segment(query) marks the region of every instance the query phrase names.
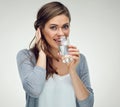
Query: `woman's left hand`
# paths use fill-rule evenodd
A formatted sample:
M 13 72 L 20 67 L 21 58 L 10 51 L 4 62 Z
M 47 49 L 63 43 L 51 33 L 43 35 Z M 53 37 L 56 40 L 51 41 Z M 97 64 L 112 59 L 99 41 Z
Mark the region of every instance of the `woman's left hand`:
M 72 61 L 66 65 L 68 65 L 69 72 L 74 71 L 75 71 L 78 64 L 80 60 L 80 52 L 79 51 L 75 46 L 69 45 L 68 48 L 69 55 L 72 57 Z

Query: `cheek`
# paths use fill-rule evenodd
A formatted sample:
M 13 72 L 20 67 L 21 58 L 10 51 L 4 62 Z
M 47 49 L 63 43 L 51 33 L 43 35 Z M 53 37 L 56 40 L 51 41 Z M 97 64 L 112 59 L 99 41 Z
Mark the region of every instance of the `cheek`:
M 54 33 L 48 31 L 48 33 L 47 31 L 45 35 L 46 39 L 52 39 L 54 35 Z
M 44 35 L 48 43 L 51 44 L 53 40 L 54 33 L 48 30 L 45 32 L 44 31 Z
M 69 36 L 70 30 L 68 30 L 64 32 L 65 34 L 65 35 Z

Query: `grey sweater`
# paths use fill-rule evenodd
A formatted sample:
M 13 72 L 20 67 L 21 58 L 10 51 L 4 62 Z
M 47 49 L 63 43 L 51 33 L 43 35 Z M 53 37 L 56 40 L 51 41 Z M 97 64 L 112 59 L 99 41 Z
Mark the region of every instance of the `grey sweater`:
M 17 54 L 17 64 L 19 73 L 22 83 L 24 89 L 26 93 L 26 107 L 38 107 L 38 100 L 44 85 L 46 78 L 46 70 L 39 66 L 36 66 L 36 60 L 34 55 L 31 51 L 27 49 L 22 49 L 24 50 L 20 50 Z M 77 67 L 76 70 L 80 78 L 83 82 L 86 87 L 89 91 L 89 95 L 86 99 L 81 101 L 76 98 L 76 103 L 77 107 L 93 107 L 94 100 L 94 96 L 92 88 L 91 89 L 89 74 L 88 68 L 85 56 L 82 54 L 80 54 L 80 62 Z

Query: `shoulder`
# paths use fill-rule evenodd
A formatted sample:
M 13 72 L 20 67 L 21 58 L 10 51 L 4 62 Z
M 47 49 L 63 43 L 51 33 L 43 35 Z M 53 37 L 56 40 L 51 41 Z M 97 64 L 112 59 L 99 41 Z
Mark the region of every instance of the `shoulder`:
M 86 56 L 82 53 L 80 53 L 80 63 L 82 63 L 86 61 Z
M 16 59 L 18 63 L 24 61 L 25 59 L 29 59 L 33 56 L 35 55 L 28 49 L 22 49 L 20 50 L 19 50 L 16 56 Z
M 28 57 L 34 54 L 28 49 L 22 49 L 20 50 L 19 50 L 17 54 L 17 58 L 22 57 Z
M 79 74 L 80 78 L 83 74 L 85 74 L 89 72 L 87 62 L 85 55 L 81 53 L 80 56 L 80 61 L 76 69 L 78 74 Z
M 86 56 L 84 54 L 80 53 L 80 61 L 77 67 L 80 69 L 87 68 L 87 63 Z

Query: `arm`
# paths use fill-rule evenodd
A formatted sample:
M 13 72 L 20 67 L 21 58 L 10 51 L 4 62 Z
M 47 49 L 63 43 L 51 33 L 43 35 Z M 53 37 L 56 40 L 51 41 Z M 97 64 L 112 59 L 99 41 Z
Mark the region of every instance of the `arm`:
M 82 55 L 77 48 L 78 47 L 72 46 L 74 45 L 69 45 L 68 50 L 68 51 L 71 56 L 73 60 L 71 63 L 67 64 L 68 66 L 68 70 L 71 76 L 72 81 L 75 93 L 77 100 L 77 104 L 79 104 L 79 107 L 93 107 L 93 94 L 90 84 L 89 73 L 87 63 L 85 58 L 86 57 Z
M 90 82 L 89 72 L 86 59 L 85 56 L 84 57 L 81 53 L 80 58 L 80 62 L 77 67 L 77 75 L 75 74 L 73 75 L 75 80 L 74 81 L 74 82 L 76 86 L 76 92 L 78 97 L 77 98 L 77 102 L 79 106 L 80 107 L 93 107 L 94 100 L 94 96 L 93 91 L 91 87 Z
M 38 59 L 36 65 L 36 66 L 40 66 L 45 69 L 46 69 L 46 57 L 45 53 L 41 50 L 39 53 Z
M 35 98 L 38 98 L 41 92 L 45 82 L 46 74 L 45 66 L 46 66 L 45 64 L 41 63 L 42 61 L 40 63 L 40 55 L 36 65 L 35 64 L 35 58 L 33 54 L 32 55 L 32 52 L 30 56 L 30 51 L 28 50 L 20 50 L 22 51 L 18 52 L 17 57 L 17 61 L 18 69 L 20 76 L 23 86 L 23 87 L 27 94 Z
M 72 82 L 74 89 L 77 101 L 77 107 L 93 107 L 94 98 L 93 96 L 93 92 L 91 88 L 89 76 L 88 65 L 87 67 L 87 62 L 84 55 L 80 54 L 78 49 L 74 46 L 70 45 L 68 50 L 73 60 L 72 62 L 68 64 L 68 70 L 70 74 L 72 81 Z

